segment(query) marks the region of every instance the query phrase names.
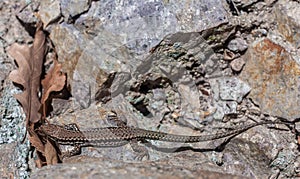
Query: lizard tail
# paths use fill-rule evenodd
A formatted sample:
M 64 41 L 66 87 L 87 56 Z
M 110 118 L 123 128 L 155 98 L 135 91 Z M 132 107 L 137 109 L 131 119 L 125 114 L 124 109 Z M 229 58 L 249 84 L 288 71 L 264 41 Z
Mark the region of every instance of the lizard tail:
M 171 134 L 160 132 L 151 131 L 151 132 L 141 129 L 139 131 L 140 135 L 138 135 L 142 138 L 152 140 L 156 140 L 172 142 L 173 142 L 194 143 L 199 142 L 214 140 L 227 137 L 230 136 L 239 134 L 247 130 L 256 126 L 267 124 L 270 124 L 281 123 L 283 122 L 264 121 L 262 122 L 254 123 L 237 127 L 237 128 L 226 132 L 222 132 L 208 135 L 193 136 L 181 135 Z

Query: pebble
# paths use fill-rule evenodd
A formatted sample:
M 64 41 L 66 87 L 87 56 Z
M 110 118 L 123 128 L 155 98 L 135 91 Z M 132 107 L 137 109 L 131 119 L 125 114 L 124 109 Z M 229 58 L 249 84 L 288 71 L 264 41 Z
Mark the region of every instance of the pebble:
M 234 52 L 241 52 L 245 51 L 248 47 L 248 45 L 246 41 L 244 39 L 240 38 L 236 38 L 236 39 L 231 40 L 228 44 L 227 46 L 229 50 L 233 51 Z
M 236 72 L 240 72 L 244 66 L 245 64 L 245 60 L 242 58 L 236 58 L 238 59 L 234 59 L 234 60 L 230 62 L 231 69 Z

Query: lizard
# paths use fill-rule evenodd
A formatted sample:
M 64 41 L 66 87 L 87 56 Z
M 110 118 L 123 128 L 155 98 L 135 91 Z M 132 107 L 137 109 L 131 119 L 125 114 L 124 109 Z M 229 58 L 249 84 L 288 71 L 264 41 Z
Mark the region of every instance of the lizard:
M 37 129 L 38 133 L 43 135 L 55 142 L 61 145 L 70 145 L 75 146 L 73 150 L 66 153 L 64 156 L 71 156 L 80 153 L 81 148 L 90 146 L 107 147 L 115 147 L 124 145 L 130 143 L 134 151 L 141 154 L 137 157 L 141 159 L 146 156 L 149 158 L 147 150 L 141 146 L 136 145 L 138 141 L 151 140 L 155 140 L 171 142 L 192 143 L 214 140 L 227 137 L 236 135 L 256 126 L 267 124 L 286 124 L 285 122 L 277 121 L 263 121 L 240 126 L 235 129 L 229 131 L 216 133 L 215 134 L 194 136 L 182 135 L 171 134 L 162 132 L 152 131 L 134 127 L 129 127 L 125 124 L 119 121 L 122 120 L 112 119 L 117 121 L 118 125 L 116 127 L 94 128 L 89 129 L 81 131 L 78 126 L 74 123 L 63 126 L 61 125 L 47 123 L 42 125 Z

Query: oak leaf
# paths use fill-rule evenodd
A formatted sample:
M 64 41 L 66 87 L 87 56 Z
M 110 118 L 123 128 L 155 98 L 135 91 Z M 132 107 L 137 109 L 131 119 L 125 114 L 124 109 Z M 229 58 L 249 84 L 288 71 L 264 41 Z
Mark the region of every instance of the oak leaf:
M 14 82 L 23 86 L 23 92 L 14 96 L 21 104 L 26 115 L 26 125 L 28 126 L 29 123 L 35 123 L 39 121 L 41 117 L 39 111 L 41 104 L 39 99 L 38 94 L 40 90 L 40 77 L 41 77 L 43 61 L 46 49 L 46 42 L 45 44 L 46 39 L 45 35 L 42 29 L 42 23 L 38 23 L 33 44 L 32 46 L 20 45 L 16 43 L 10 46 L 7 50 L 8 54 L 15 59 L 19 69 L 14 70 L 10 73 L 9 78 Z
M 34 130 L 34 123 L 38 122 L 41 118 L 41 114 L 39 112 L 41 105 L 40 100 L 38 94 L 40 91 L 40 78 L 41 78 L 43 62 L 46 50 L 46 37 L 42 29 L 42 23 L 38 22 L 35 34 L 34 41 L 32 46 L 20 45 L 16 43 L 11 45 L 7 50 L 8 54 L 13 58 L 14 58 L 18 66 L 18 69 L 14 70 L 9 74 L 9 78 L 14 82 L 22 86 L 24 92 L 14 95 L 17 100 L 22 104 L 23 110 L 26 115 L 26 127 L 29 133 L 29 139 L 31 143 L 39 152 L 44 153 L 44 146 L 40 139 Z
M 61 64 L 58 63 L 57 60 L 54 60 L 54 64 L 45 77 L 46 78 L 42 80 L 42 85 L 44 90 L 43 92 L 42 99 L 41 101 L 44 105 L 49 96 L 51 92 L 56 91 L 54 92 L 60 91 L 62 90 L 65 84 L 66 78 L 65 73 L 64 75 L 61 71 Z
M 58 163 L 58 159 L 56 150 L 52 143 L 51 143 L 48 139 L 45 145 L 45 155 L 46 161 L 48 165 L 53 165 Z
M 31 145 L 35 147 L 37 151 L 41 152 L 44 156 L 45 152 L 45 147 L 39 138 L 36 133 L 32 133 L 32 131 L 30 136 L 29 134 L 29 140 L 31 143 Z

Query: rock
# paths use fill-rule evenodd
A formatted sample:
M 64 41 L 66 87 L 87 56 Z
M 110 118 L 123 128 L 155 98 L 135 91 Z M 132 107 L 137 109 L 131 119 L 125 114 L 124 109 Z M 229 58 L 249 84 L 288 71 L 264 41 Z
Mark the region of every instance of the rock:
M 230 65 L 233 71 L 238 72 L 240 72 L 244 66 L 246 62 L 245 61 L 243 58 L 236 58 L 238 59 L 234 59 L 234 60 L 230 62 Z
M 165 1 L 161 0 L 155 1 L 150 0 L 140 1 L 130 1 L 126 2 L 109 0 L 107 1 L 97 1 L 93 2 L 88 12 L 78 19 L 80 22 L 93 17 L 94 20 L 100 19 L 104 29 L 112 33 L 123 37 L 123 41 L 128 48 L 132 49 L 135 53 L 140 54 L 146 53 L 152 48 L 156 46 L 165 36 L 179 32 L 198 32 L 204 29 L 208 29 L 219 25 L 228 22 L 226 12 L 221 3 L 217 0 L 205 1 L 206 0 L 193 1 L 193 3 L 189 3 L 185 1 L 178 0 L 172 1 Z
M 234 101 L 240 103 L 245 95 L 250 92 L 251 88 L 245 83 L 238 78 L 234 77 L 220 77 L 222 78 L 214 79 L 217 81 L 219 90 L 219 94 L 216 95 L 221 97 L 220 98 L 221 100 Z
M 50 23 L 56 20 L 60 17 L 61 14 L 60 9 L 60 1 L 58 0 L 43 0 L 42 2 L 41 0 L 39 14 L 41 19 L 43 23 L 44 28 Z
M 251 86 L 252 90 L 249 96 L 261 108 L 262 112 L 273 116 L 277 116 L 289 119 L 291 120 L 300 117 L 299 107 L 300 107 L 299 89 L 300 81 L 299 82 L 300 69 L 299 65 L 293 60 L 288 52 L 284 48 L 268 39 L 266 38 L 254 43 L 247 52 L 245 57 L 247 61 L 245 66 L 239 77 Z
M 220 99 L 225 100 L 232 101 L 236 101 L 239 103 L 240 103 L 245 95 L 250 92 L 251 88 L 245 83 L 239 79 L 235 77 L 224 77 L 217 79 L 217 80 L 219 84 L 220 94 L 219 92 Z
M 211 78 L 210 83 L 213 93 L 213 96 L 215 104 L 214 106 L 216 109 L 214 116 L 215 119 L 221 119 L 225 116 L 223 115 L 232 114 L 236 114 L 236 112 L 237 104 L 240 103 L 245 95 L 248 94 L 251 89 L 249 86 L 238 78 L 234 77 L 222 77 L 218 78 L 212 79 Z
M 232 40 L 228 43 L 228 45 L 227 46 L 229 50 L 230 50 L 234 52 L 241 52 L 245 51 L 248 47 L 248 45 L 246 41 L 244 39 L 240 38 L 236 38 Z
M 255 37 L 262 37 L 267 35 L 268 31 L 264 28 L 259 28 L 261 29 L 255 29 L 251 31 L 251 34 Z
M 37 1 L 33 1 L 26 5 L 22 5 L 25 7 L 21 9 L 20 10 L 17 14 L 18 19 L 23 23 L 27 25 L 29 25 L 34 26 L 38 20 L 34 13 L 38 8 L 39 4 Z
M 79 59 L 82 54 L 83 48 L 82 46 L 86 43 L 86 38 L 82 37 L 79 31 L 71 25 L 65 24 L 67 23 L 61 23 L 63 24 L 56 25 L 54 26 L 50 35 L 50 37 L 56 48 L 56 51 L 58 56 L 58 60 L 62 65 L 63 72 L 67 74 L 69 86 L 73 79 L 73 74 Z
M 278 30 L 285 38 L 287 40 L 291 43 L 297 48 L 299 48 L 300 46 L 300 21 L 299 23 L 300 15 L 300 7 L 299 2 L 291 1 L 282 1 L 282 2 L 275 6 L 275 11 L 274 9 L 276 20 L 278 24 Z
M 231 51 L 227 49 L 224 50 L 224 55 L 223 60 L 228 61 L 230 61 L 234 59 L 235 58 L 236 58 L 235 52 L 234 54 L 232 51 Z M 222 67 L 223 69 L 227 68 L 228 63 L 223 62 Z
M 17 169 L 15 162 L 13 161 L 14 153 L 11 151 L 14 151 L 17 145 L 17 142 L 13 142 L 15 143 L 5 144 L 1 144 L 0 147 L 1 162 L 0 163 L 0 176 L 1 178 L 5 178 L 16 177 L 16 175 L 14 175 L 14 172 L 18 173 L 18 167 Z
M 32 42 L 32 37 L 29 35 L 33 35 L 35 33 L 31 33 L 30 30 L 29 26 L 34 24 L 36 23 L 34 23 L 36 19 L 37 18 L 33 17 L 32 10 L 27 9 L 22 11 L 20 15 L 16 9 L 16 8 L 25 7 L 25 2 L 15 1 L 13 4 L 12 1 L 1 1 L 0 4 L 0 25 L 0 35 L 1 47 L 3 44 L 4 48 L 5 48 L 15 42 L 19 42 L 24 43 Z M 23 27 L 20 22 L 25 23 Z M 21 16 L 25 18 L 20 19 Z M 24 28 L 24 26 L 28 28 L 28 29 Z M 23 13 L 22 12 L 25 14 L 21 15 Z M 25 31 L 28 30 L 29 28 L 29 31 Z
M 99 92 L 103 90 L 107 90 L 102 88 L 104 84 L 111 80 L 113 80 L 113 76 L 110 76 L 110 74 L 118 72 L 123 72 L 130 73 L 133 69 L 134 65 L 137 64 L 137 60 L 130 54 L 129 50 L 122 45 L 119 37 L 112 34 L 103 29 L 92 41 L 87 41 L 86 46 L 80 48 L 83 50 L 74 69 L 73 80 L 71 84 L 74 88 L 74 90 L 79 89 L 84 93 L 80 94 L 79 90 L 74 97 L 79 100 L 80 99 L 83 103 L 84 101 L 88 104 L 81 106 L 87 108 L 90 101 L 101 100 L 95 95 L 101 93 Z M 108 86 L 104 88 L 110 88 L 109 84 Z M 84 88 L 81 86 L 85 86 Z
M 0 178 L 14 177 L 19 178 L 27 178 L 29 174 L 28 169 L 27 157 L 30 149 L 29 142 L 28 138 L 25 138 L 26 130 L 24 123 L 24 115 L 21 109 L 19 104 L 16 100 L 12 95 L 14 92 L 14 94 L 18 91 L 10 84 L 4 88 L 0 97 L 0 120 L 1 124 L 0 129 L 0 154 L 1 158 L 0 167 Z
M 182 124 L 198 128 L 199 128 L 199 124 L 207 115 L 211 114 L 209 106 L 203 109 L 200 107 L 199 90 L 196 85 L 194 79 L 190 74 L 193 73 L 199 76 L 220 74 L 221 72 L 217 58 L 213 51 L 198 33 L 178 33 L 166 36 L 162 41 L 152 52 L 134 71 L 134 76 L 125 84 L 138 84 L 125 89 L 133 89 L 134 93 L 131 93 L 130 99 L 137 99 L 137 92 L 141 96 L 146 92 L 142 90 L 148 89 L 142 102 L 133 102 L 133 105 L 140 107 L 141 105 L 145 108 L 139 109 L 140 112 L 152 118 L 155 123 L 161 121 L 161 115 L 165 118 L 171 117 L 172 114 L 178 113 L 176 121 Z M 163 108 L 156 109 L 158 104 L 152 98 L 150 93 L 157 88 L 164 88 L 167 100 L 169 103 Z M 200 73 L 198 67 L 202 67 L 202 71 Z M 171 86 L 167 88 L 171 84 Z
M 199 92 L 195 84 L 191 81 L 184 81 L 186 82 L 179 83 L 178 86 L 178 92 L 180 96 L 181 101 L 180 103 L 181 107 L 181 111 L 180 113 L 182 117 L 182 119 L 178 119 L 177 121 L 185 126 L 190 126 L 193 128 L 200 128 L 199 121 L 200 121 L 204 118 L 200 118 L 205 115 L 201 115 L 199 114 L 203 113 L 200 108 L 200 101 L 198 96 L 200 96 Z
M 108 80 L 110 73 L 117 72 L 130 72 L 136 62 L 128 51 L 120 42 L 121 40 L 116 36 L 102 29 L 98 35 L 91 40 L 86 36 L 71 25 L 64 23 L 54 27 L 50 36 L 55 46 L 57 47 L 58 59 L 62 64 L 63 71 L 67 73 L 68 78 L 68 82 L 71 86 L 71 92 L 73 96 L 83 108 L 87 108 L 91 102 L 95 100 L 97 93 L 101 90 L 101 86 Z
M 72 175 L 72 178 L 95 178 L 108 177 L 112 179 L 125 178 L 131 178 L 135 179 L 142 178 L 147 178 L 150 176 L 154 178 L 197 178 L 201 179 L 208 178 L 239 179 L 243 179 L 247 178 L 240 175 L 234 175 L 217 172 L 210 171 L 201 169 L 201 167 L 197 168 L 189 168 L 184 166 L 172 165 L 171 166 L 169 161 L 159 163 L 151 162 L 141 163 L 137 163 L 118 161 L 117 162 L 113 160 L 105 158 L 100 159 L 101 161 L 86 157 L 77 157 L 70 162 L 63 165 L 59 165 L 51 166 L 44 167 L 32 175 L 31 178 L 34 179 L 42 178 L 46 176 L 50 178 L 68 178 Z M 189 160 L 195 160 L 195 158 L 190 157 Z
M 85 12 L 90 8 L 91 2 L 90 0 L 78 0 L 74 1 L 64 0 L 60 0 L 61 10 L 63 15 L 66 19 L 67 21 L 74 17 L 79 15 Z
M 151 48 L 158 44 L 164 36 L 181 31 L 189 32 L 192 31 L 199 31 L 202 29 L 218 25 L 227 21 L 224 9 L 219 3 L 213 1 L 209 3 L 203 2 L 198 2 L 192 5 L 186 6 L 184 2 L 180 1 L 170 2 L 166 3 L 162 1 L 155 2 L 151 1 L 139 1 L 127 3 L 122 3 L 115 1 L 96 1 L 91 4 L 87 1 L 82 0 L 77 3 L 72 3 L 62 0 L 61 5 L 62 12 L 66 18 L 68 13 L 72 17 L 76 16 L 76 27 L 64 23 L 56 25 L 52 30 L 50 36 L 56 48 L 58 55 L 58 60 L 63 64 L 63 68 L 68 77 L 68 83 L 73 89 L 72 95 L 84 108 L 88 107 L 90 103 L 96 99 L 99 100 L 97 94 L 101 94 L 101 87 L 109 78 L 109 74 L 113 72 L 130 72 L 138 65 L 137 61 L 142 59 L 142 56 L 146 56 Z M 190 13 L 182 9 L 182 7 L 188 7 Z M 206 50 L 205 48 L 199 46 L 199 49 Z M 216 70 L 212 68 L 206 68 L 209 70 Z M 85 86 L 83 89 L 78 86 Z M 200 7 L 204 11 L 199 11 Z M 212 65 L 216 63 L 206 63 Z M 203 4 L 206 4 L 205 9 Z
M 78 70 L 74 72 L 73 80 L 71 86 L 72 84 L 72 95 L 76 100 L 82 108 L 88 108 L 90 105 L 92 100 L 91 97 L 91 84 L 86 80 L 86 76 L 81 75 L 79 74 L 80 72 Z
M 70 100 L 63 99 L 57 98 L 53 98 L 52 100 L 52 104 L 51 104 L 53 108 L 53 111 L 51 113 L 52 116 L 57 116 L 62 114 L 68 111 L 69 113 L 69 111 L 73 111 L 75 109 L 72 109 L 72 101 Z

